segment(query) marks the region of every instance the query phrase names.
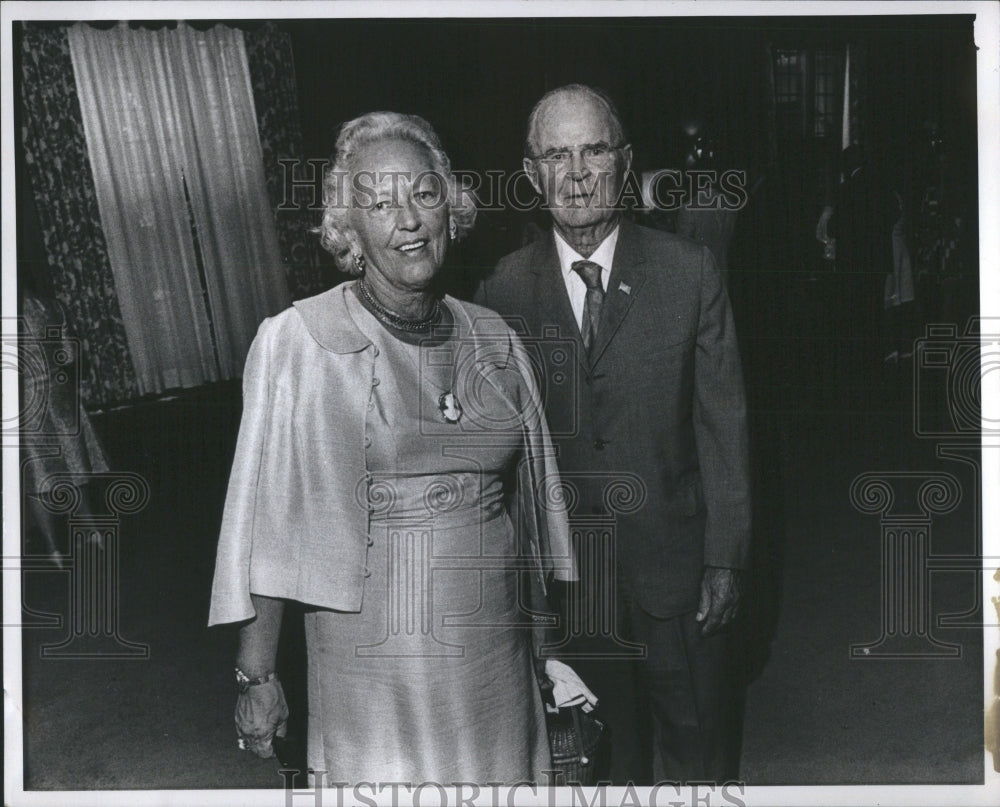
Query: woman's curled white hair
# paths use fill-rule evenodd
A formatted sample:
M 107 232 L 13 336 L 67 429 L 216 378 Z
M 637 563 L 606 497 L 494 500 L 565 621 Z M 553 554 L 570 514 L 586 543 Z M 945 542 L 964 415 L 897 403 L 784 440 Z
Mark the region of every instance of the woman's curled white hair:
M 348 168 L 355 154 L 365 145 L 389 139 L 399 139 L 413 142 L 427 151 L 432 171 L 443 179 L 447 187 L 449 226 L 455 240 L 459 240 L 472 229 L 477 211 L 472 194 L 459 187 L 457 179 L 452 172 L 449 158 L 432 126 L 420 116 L 393 112 L 370 112 L 343 124 L 338 132 L 333 163 L 324 175 L 324 211 L 321 225 L 317 228 L 322 246 L 334 256 L 340 270 L 356 275 L 360 270 L 354 257 L 361 253 L 358 236 L 348 222 L 353 180 Z

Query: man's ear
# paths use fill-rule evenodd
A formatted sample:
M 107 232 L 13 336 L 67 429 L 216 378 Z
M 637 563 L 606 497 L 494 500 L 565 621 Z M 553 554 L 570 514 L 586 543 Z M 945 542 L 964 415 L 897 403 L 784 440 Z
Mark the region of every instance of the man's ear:
M 540 195 L 544 195 L 539 182 L 538 173 L 535 165 L 535 161 L 529 158 L 525 157 L 522 162 L 523 169 L 535 191 Z
M 631 169 L 632 153 L 631 144 L 626 144 L 621 149 L 624 161 L 623 173 L 627 173 Z

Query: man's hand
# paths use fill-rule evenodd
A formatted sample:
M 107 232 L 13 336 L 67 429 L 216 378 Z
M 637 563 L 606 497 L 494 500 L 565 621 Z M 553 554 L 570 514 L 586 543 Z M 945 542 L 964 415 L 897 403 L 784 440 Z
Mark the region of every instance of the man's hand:
M 730 623 L 736 614 L 743 595 L 742 574 L 741 570 L 707 566 L 704 570 L 701 587 L 701 598 L 696 620 L 702 623 L 701 633 L 706 636 L 715 632 Z

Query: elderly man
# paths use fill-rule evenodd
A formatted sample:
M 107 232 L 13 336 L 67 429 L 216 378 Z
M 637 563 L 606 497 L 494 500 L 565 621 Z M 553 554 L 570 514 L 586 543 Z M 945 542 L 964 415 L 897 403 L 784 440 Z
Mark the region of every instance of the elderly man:
M 552 216 L 553 232 L 503 259 L 477 291 L 477 302 L 497 311 L 528 337 L 574 339 L 581 367 L 575 374 L 546 359 L 546 410 L 564 479 L 575 488 L 573 508 L 582 567 L 597 571 L 568 593 L 575 634 L 563 650 L 596 694 L 612 735 L 611 779 L 617 783 L 651 779 L 653 737 L 663 767 L 656 772 L 671 780 L 727 780 L 737 775 L 726 626 L 734 616 L 741 592 L 740 570 L 746 563 L 750 526 L 746 404 L 730 305 L 710 251 L 686 239 L 634 225 L 621 217 L 616 203 L 631 165 L 631 149 L 613 102 L 601 92 L 580 84 L 549 91 L 535 106 L 528 123 L 524 169 Z M 613 613 L 612 630 L 579 630 L 579 615 Z M 615 510 L 615 481 L 632 486 L 633 500 Z M 595 549 L 592 537 L 611 534 L 613 541 Z M 597 529 L 608 515 L 613 516 L 612 529 Z M 560 351 L 540 351 L 550 358 Z

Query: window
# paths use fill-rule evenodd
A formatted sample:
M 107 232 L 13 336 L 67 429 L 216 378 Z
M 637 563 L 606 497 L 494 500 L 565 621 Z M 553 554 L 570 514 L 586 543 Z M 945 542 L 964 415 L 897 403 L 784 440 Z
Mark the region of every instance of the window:
M 811 49 L 776 49 L 774 57 L 774 86 L 776 115 L 779 138 L 826 138 L 839 134 L 839 119 L 843 86 L 843 53 L 837 50 Z
M 812 100 L 813 106 L 812 135 L 818 137 L 825 137 L 839 132 L 839 120 L 840 104 L 843 88 L 843 59 L 840 53 L 831 51 L 816 51 L 813 58 L 814 63 Z

